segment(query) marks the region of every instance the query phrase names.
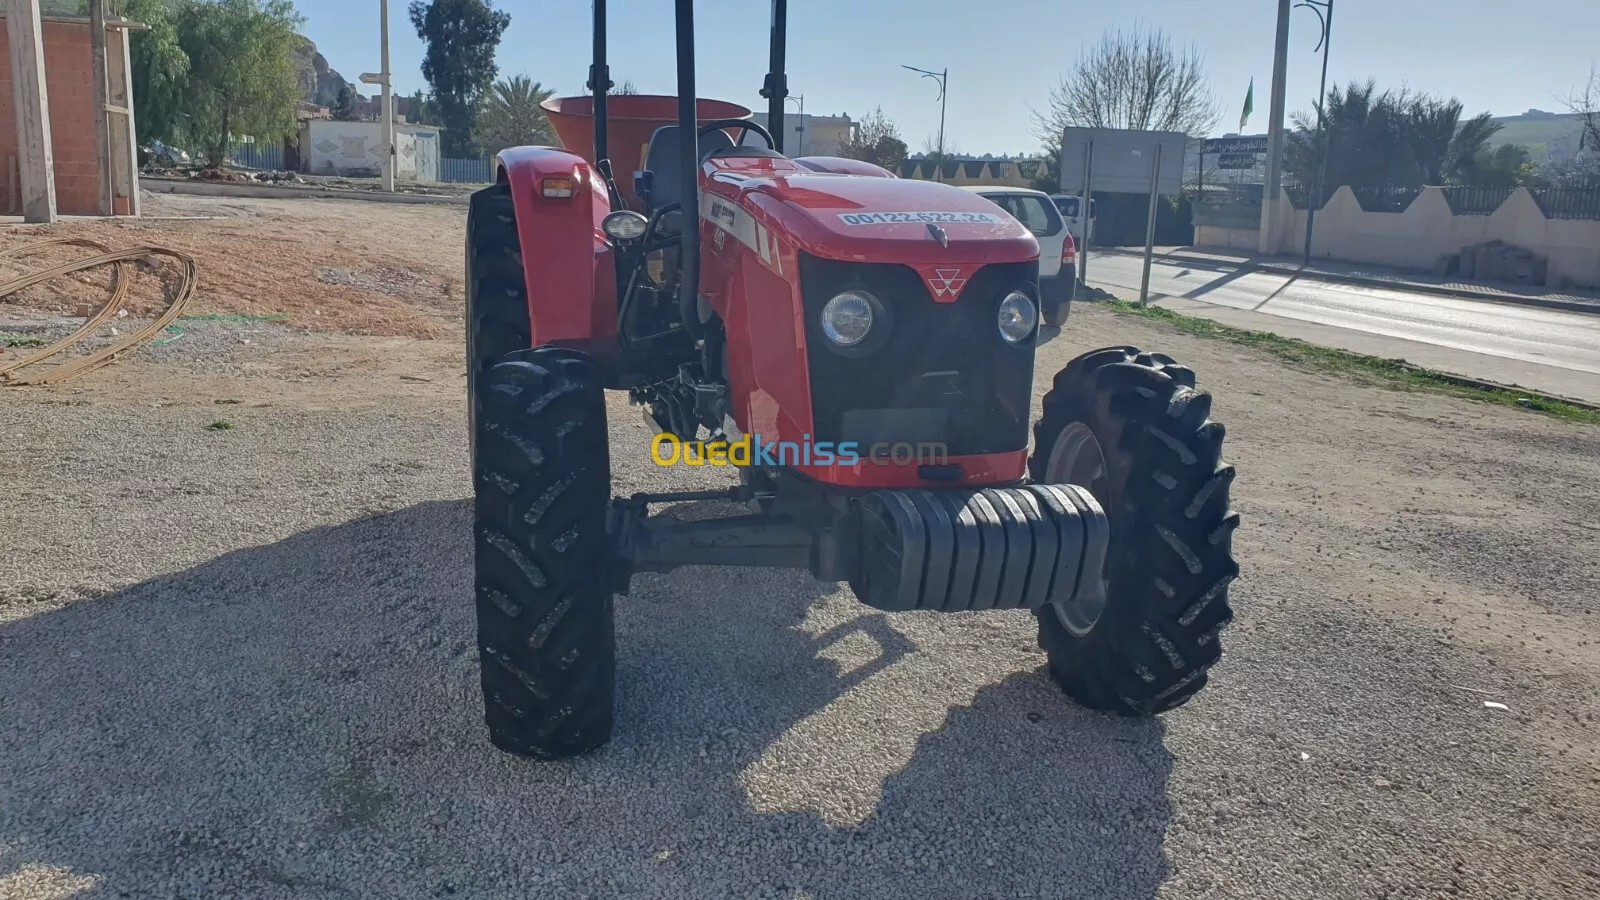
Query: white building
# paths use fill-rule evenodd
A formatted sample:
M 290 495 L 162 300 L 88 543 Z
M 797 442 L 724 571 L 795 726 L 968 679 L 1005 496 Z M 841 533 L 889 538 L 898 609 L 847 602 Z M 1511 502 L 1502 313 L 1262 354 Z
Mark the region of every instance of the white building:
M 322 175 L 371 176 L 381 174 L 383 140 L 381 122 L 339 121 L 331 120 L 308 120 L 301 123 L 301 172 Z M 398 122 L 395 126 L 396 160 L 395 176 L 398 181 L 417 182 L 435 182 L 439 180 L 439 128 Z
M 828 156 L 837 155 L 840 147 L 853 133 L 855 124 L 848 115 L 828 116 L 802 115 L 790 110 L 784 117 L 786 135 L 783 140 L 785 154 L 791 156 Z M 767 118 L 766 112 L 755 112 L 751 119 L 766 128 Z

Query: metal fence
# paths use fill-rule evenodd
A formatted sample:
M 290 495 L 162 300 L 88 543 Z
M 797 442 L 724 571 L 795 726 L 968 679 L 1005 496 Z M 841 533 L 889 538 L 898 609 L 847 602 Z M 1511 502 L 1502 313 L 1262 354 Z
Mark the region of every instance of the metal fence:
M 1287 194 L 1294 209 L 1301 210 L 1307 209 L 1311 198 L 1311 188 L 1306 185 L 1286 181 L 1282 187 Z M 1320 201 L 1315 205 L 1319 210 L 1327 204 L 1337 187 L 1323 186 Z
M 476 159 L 442 158 L 439 161 L 439 178 L 441 182 L 486 183 L 493 181 L 494 159 Z
M 1510 188 L 1475 186 L 1451 186 L 1443 189 L 1446 201 L 1453 214 L 1458 215 L 1490 215 L 1510 197 L 1514 189 Z
M 231 168 L 261 170 L 282 170 L 284 166 L 284 155 L 282 143 L 239 143 L 229 147 L 226 153 L 226 165 Z M 204 151 L 192 147 L 187 150 L 193 163 L 202 164 L 207 158 Z
M 1206 185 L 1203 190 L 1197 188 L 1186 193 L 1192 204 L 1192 220 L 1195 225 L 1248 229 L 1259 227 L 1263 202 L 1263 185 L 1257 184 Z
M 1352 190 L 1362 210 L 1368 212 L 1403 213 L 1424 190 L 1421 186 L 1382 185 L 1371 187 L 1359 187 Z
M 1547 219 L 1600 219 L 1600 184 L 1585 186 L 1531 189 L 1531 195 Z

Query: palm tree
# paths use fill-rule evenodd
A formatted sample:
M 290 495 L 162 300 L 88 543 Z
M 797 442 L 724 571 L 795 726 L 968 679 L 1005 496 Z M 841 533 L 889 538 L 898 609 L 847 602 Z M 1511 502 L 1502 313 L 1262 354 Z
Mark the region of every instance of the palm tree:
M 1359 188 L 1412 179 L 1415 163 L 1406 141 L 1405 110 L 1407 100 L 1403 92 L 1387 91 L 1379 93 L 1373 80 L 1363 83 L 1353 82 L 1343 89 L 1336 86 L 1329 90 L 1325 103 L 1326 149 L 1326 177 L 1321 180 L 1325 195 L 1341 184 Z M 1324 144 L 1315 117 L 1301 113 L 1294 117 L 1295 130 L 1290 136 L 1285 155 L 1285 169 L 1292 179 L 1308 188 L 1316 179 L 1316 169 Z
M 482 152 L 491 153 L 513 146 L 554 144 L 554 139 L 548 121 L 540 104 L 554 93 L 524 75 L 498 80 L 480 101 L 473 135 L 475 144 Z
M 1379 92 L 1373 80 L 1331 88 L 1326 101 L 1327 155 L 1324 197 L 1342 184 L 1354 189 L 1463 183 L 1474 179 L 1475 160 L 1486 151 L 1499 127 L 1486 112 L 1463 121 L 1461 101 L 1410 94 L 1403 89 Z M 1315 117 L 1297 113 L 1285 153 L 1285 172 L 1303 187 L 1314 183 L 1323 143 Z
M 1461 102 L 1453 98 L 1447 101 L 1422 96 L 1412 103 L 1408 116 L 1410 144 L 1424 184 L 1439 185 L 1470 180 L 1476 157 L 1489 148 L 1489 142 L 1502 126 L 1491 122 L 1489 113 L 1482 113 L 1463 122 L 1461 118 L 1463 107 Z

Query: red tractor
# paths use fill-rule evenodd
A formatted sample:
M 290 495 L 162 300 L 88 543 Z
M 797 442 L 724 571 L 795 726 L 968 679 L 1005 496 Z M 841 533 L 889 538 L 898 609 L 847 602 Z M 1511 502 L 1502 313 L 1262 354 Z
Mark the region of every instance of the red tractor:
M 1056 375 L 1036 424 L 1030 412 L 1039 317 L 1039 246 L 1031 233 L 985 198 L 947 185 L 901 179 L 871 164 L 829 157 L 791 158 L 783 155 L 785 0 L 774 0 L 766 130 L 742 107 L 695 97 L 692 0 L 676 0 L 678 96 L 609 95 L 604 0 L 596 0 L 591 96 L 546 101 L 564 148 L 520 147 L 499 153 L 496 184 L 472 196 L 467 230 L 469 400 L 475 504 L 475 587 L 483 693 L 491 741 L 506 752 L 548 759 L 598 748 L 612 733 L 614 681 L 613 594 L 626 593 L 632 573 L 698 565 L 793 567 L 851 585 L 861 602 L 886 611 L 1032 610 L 1051 674 L 1068 696 L 1091 708 L 1141 716 L 1176 708 L 1203 687 L 1231 614 L 1226 591 L 1239 571 L 1231 553 L 1230 468 L 1220 459 L 1224 434 L 1192 372 L 1163 355 L 1117 346 L 1082 355 Z M 727 490 L 612 497 L 605 390 L 627 391 L 662 438 L 625 452 L 696 453 L 696 459 L 734 462 L 740 484 Z M 710 500 L 747 503 L 749 514 L 687 518 L 649 514 L 650 505 Z

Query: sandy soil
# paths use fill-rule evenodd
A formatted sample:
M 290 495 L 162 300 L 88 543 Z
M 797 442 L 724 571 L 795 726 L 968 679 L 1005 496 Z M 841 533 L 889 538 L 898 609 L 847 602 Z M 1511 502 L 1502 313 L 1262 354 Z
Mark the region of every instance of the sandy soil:
M 195 256 L 202 276 L 189 313 L 287 317 L 291 325 L 314 330 L 385 336 L 436 337 L 459 330 L 462 295 L 461 247 L 466 207 L 450 205 L 409 205 L 317 200 L 243 200 L 221 203 L 209 198 L 145 194 L 147 220 L 71 220 L 49 227 L 15 226 L 0 228 L 0 253 L 46 239 L 86 238 L 117 249 L 155 243 Z M 104 302 L 111 273 L 102 270 L 49 282 L 0 301 L 0 318 L 23 311 L 73 314 L 80 305 Z M 148 315 L 164 307 L 172 280 L 170 267 L 142 265 L 134 277 L 129 312 Z M 93 252 L 76 247 L 0 260 L 0 280 Z

